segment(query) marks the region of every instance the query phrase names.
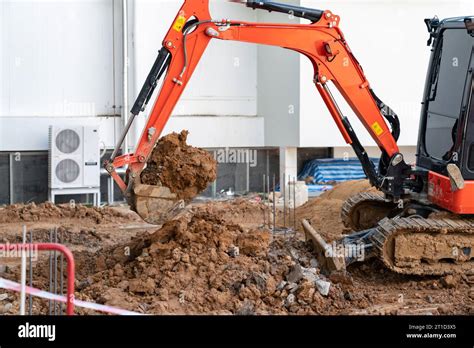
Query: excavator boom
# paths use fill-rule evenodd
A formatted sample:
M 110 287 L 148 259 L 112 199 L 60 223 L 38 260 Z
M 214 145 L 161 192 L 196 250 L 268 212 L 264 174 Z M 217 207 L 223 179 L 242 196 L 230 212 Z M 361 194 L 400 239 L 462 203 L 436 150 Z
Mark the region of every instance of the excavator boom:
M 106 168 L 124 193 L 133 209 L 148 223 L 161 224 L 177 215 L 186 205 L 165 185 L 143 185 L 140 177 L 177 103 L 211 40 L 235 41 L 275 46 L 295 51 L 307 57 L 314 67 L 314 83 L 343 137 L 354 149 L 371 184 L 384 193 L 384 197 L 372 194 L 363 194 L 348 201 L 343 208 L 343 222 L 354 230 L 367 229 L 339 241 L 344 245 L 356 242 L 362 243 L 368 255 L 376 255 L 391 269 L 399 273 L 422 274 L 441 274 L 472 271 L 474 235 L 471 221 L 461 221 L 457 215 L 449 219 L 436 218 L 439 211 L 426 197 L 436 204 L 437 197 L 433 188 L 444 182 L 443 190 L 452 195 L 461 195 L 472 182 L 465 184 L 459 168 L 454 162 L 447 165 L 448 177 L 421 167 L 407 166 L 397 144 L 400 128 L 398 116 L 376 96 L 339 28 L 340 17 L 329 11 L 323 11 L 263 0 L 236 1 L 245 3 L 249 8 L 285 13 L 308 20 L 308 24 L 259 23 L 230 20 L 214 20 L 209 13 L 209 0 L 185 0 L 166 36 L 157 58 L 131 111 L 131 117 Z M 330 90 L 330 84 L 335 86 L 383 153 L 377 171 L 357 137 L 347 117 L 343 115 Z M 161 88 L 134 153 L 118 156 L 119 149 L 136 116 L 145 109 L 159 83 L 162 78 Z M 436 21 L 430 21 L 428 26 L 437 48 L 435 52 L 441 52 Z M 117 175 L 116 168 L 128 166 L 126 182 Z M 306 222 L 305 229 L 319 241 L 323 240 Z M 467 18 L 463 27 L 472 33 L 472 18 Z M 434 184 L 432 178 L 437 175 L 439 179 Z M 443 201 L 441 206 L 453 203 Z M 347 259 L 345 265 L 354 261 Z M 433 101 L 427 98 L 426 105 Z M 453 138 L 458 134 L 452 131 Z
M 399 199 L 403 192 L 401 176 L 409 169 L 404 163 L 396 142 L 399 128 L 397 116 L 383 114 L 381 101 L 376 97 L 359 64 L 352 53 L 339 27 L 340 17 L 329 11 L 322 11 L 268 1 L 246 1 L 248 8 L 288 13 L 309 20 L 310 24 L 257 23 L 228 20 L 213 20 L 210 14 L 208 0 L 186 0 L 176 16 L 163 42 L 163 46 L 132 109 L 130 120 L 106 168 L 138 213 L 147 220 L 157 223 L 171 215 L 162 212 L 168 210 L 176 213 L 182 205 L 166 187 L 149 187 L 141 184 L 140 176 L 174 108 L 192 76 L 194 71 L 211 40 L 216 39 L 276 46 L 302 53 L 310 60 L 314 68 L 314 82 L 345 141 L 353 147 L 363 166 L 365 172 L 373 185 L 381 188 L 389 195 Z M 380 177 L 359 141 L 347 117 L 342 114 L 329 88 L 330 81 L 337 88 L 382 151 L 385 161 L 379 170 L 385 177 Z M 161 78 L 163 78 L 160 91 L 149 116 L 148 120 L 134 153 L 116 156 L 135 117 L 144 110 Z M 128 166 L 126 183 L 120 178 L 115 169 Z M 149 217 L 154 211 L 161 216 L 157 218 Z M 137 202 L 138 195 L 142 204 Z

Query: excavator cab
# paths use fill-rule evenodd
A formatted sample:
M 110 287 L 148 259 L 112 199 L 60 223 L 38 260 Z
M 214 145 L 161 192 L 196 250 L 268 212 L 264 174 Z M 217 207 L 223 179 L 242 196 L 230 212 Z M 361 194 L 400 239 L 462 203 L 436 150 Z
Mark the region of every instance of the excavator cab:
M 427 182 L 428 197 L 430 201 L 445 209 L 458 214 L 474 214 L 474 100 L 473 96 L 474 90 L 473 70 L 474 66 L 474 22 L 473 17 L 462 17 L 440 21 L 436 18 L 426 21 L 430 35 L 429 45 L 432 43 L 432 55 L 426 82 L 420 125 L 417 166 L 429 171 Z
M 474 270 L 474 222 L 471 217 L 474 213 L 474 84 L 473 76 L 474 60 L 474 17 L 447 18 L 441 21 L 436 18 L 425 20 L 430 35 L 428 45 L 433 48 L 426 81 L 421 113 L 416 165 L 411 171 L 411 177 L 416 176 L 424 188 L 409 191 L 401 205 L 397 204 L 376 193 L 362 193 L 349 199 L 342 207 L 342 220 L 347 227 L 358 232 L 339 241 L 343 246 L 357 244 L 364 245 L 366 254 L 378 257 L 387 267 L 396 272 L 407 274 L 436 275 L 459 273 L 472 274 Z M 346 265 L 356 261 L 347 258 Z

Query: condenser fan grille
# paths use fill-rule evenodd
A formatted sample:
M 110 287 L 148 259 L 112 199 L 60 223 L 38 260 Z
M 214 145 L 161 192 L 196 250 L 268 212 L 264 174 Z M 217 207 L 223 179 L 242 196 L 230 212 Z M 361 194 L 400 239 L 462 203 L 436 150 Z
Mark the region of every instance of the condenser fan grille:
M 80 173 L 80 168 L 78 164 L 78 163 L 73 160 L 69 159 L 64 159 L 57 164 L 55 172 L 58 179 L 59 180 L 64 183 L 71 183 L 73 182 L 79 177 Z
M 70 154 L 74 152 L 79 148 L 80 144 L 80 138 L 78 134 L 73 130 L 69 129 L 65 129 L 58 133 L 56 140 L 56 146 L 58 150 L 65 154 Z

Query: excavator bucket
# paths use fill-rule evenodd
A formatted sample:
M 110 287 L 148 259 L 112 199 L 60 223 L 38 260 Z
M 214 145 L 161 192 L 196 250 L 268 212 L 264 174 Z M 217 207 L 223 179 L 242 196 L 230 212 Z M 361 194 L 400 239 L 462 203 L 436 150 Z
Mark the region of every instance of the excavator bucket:
M 166 186 L 146 185 L 137 180 L 134 184 L 131 194 L 129 198 L 129 203 L 134 211 L 145 221 L 150 224 L 161 225 L 177 216 L 177 215 L 183 211 L 186 205 L 184 200 L 178 198 L 176 194 L 172 193 L 170 189 Z
M 146 167 L 133 181 L 128 200 L 133 210 L 137 212 L 143 220 L 151 224 L 160 225 L 174 218 L 184 210 L 186 205 L 207 188 L 217 177 L 217 162 L 209 152 L 191 146 L 187 144 L 188 131 L 183 131 L 179 133 L 173 133 L 161 138 L 151 154 Z
M 311 241 L 315 250 L 318 261 L 321 267 L 330 273 L 336 271 L 344 271 L 346 268 L 346 262 L 345 258 L 334 254 L 334 253 L 331 247 L 322 237 L 311 225 L 308 220 L 302 220 L 302 225 L 305 232 L 306 240 Z

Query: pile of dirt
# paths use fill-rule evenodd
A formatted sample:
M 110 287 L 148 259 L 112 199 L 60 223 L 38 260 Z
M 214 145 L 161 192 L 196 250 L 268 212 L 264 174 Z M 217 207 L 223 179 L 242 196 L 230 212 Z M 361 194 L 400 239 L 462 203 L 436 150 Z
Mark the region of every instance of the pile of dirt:
M 357 180 L 353 181 L 349 181 L 341 183 L 335 185 L 333 189 L 325 192 L 319 198 L 326 199 L 336 199 L 345 201 L 349 198 L 362 192 L 375 192 L 378 190 L 371 186 L 368 180 Z
M 145 169 L 141 175 L 141 183 L 147 185 L 166 186 L 181 199 L 189 201 L 207 188 L 209 184 L 215 181 L 217 177 L 217 163 L 210 153 L 204 150 L 193 147 L 187 144 L 188 131 L 183 130 L 180 134 L 174 133 L 161 138 L 154 149 Z
M 81 248 L 87 248 L 92 249 L 100 247 L 103 243 L 105 238 L 106 239 L 110 237 L 106 235 L 100 235 L 93 229 L 80 227 L 75 229 L 71 229 L 60 226 L 55 229 L 48 229 L 38 228 L 29 229 L 28 232 L 32 234 L 35 243 L 47 243 L 52 241 L 57 233 L 57 242 L 61 244 L 66 244 L 71 247 L 73 246 L 77 246 Z M 22 236 L 19 234 L 1 237 L 0 238 L 0 243 L 22 243 Z
M 71 219 L 77 219 L 94 222 L 95 224 L 110 223 L 115 223 L 121 220 L 130 221 L 137 220 L 137 216 L 131 212 L 109 207 L 98 208 L 96 207 L 89 207 L 79 204 L 64 204 L 58 205 L 48 202 L 39 204 L 32 203 L 28 204 L 17 204 L 8 206 L 4 208 L 0 209 L 0 224 L 24 222 L 37 222 L 41 221 L 50 222 L 54 220 Z
M 315 281 L 323 278 L 320 274 L 308 243 L 286 236 L 272 236 L 268 230 L 245 230 L 238 225 L 227 223 L 217 215 L 201 209 L 201 211 L 169 222 L 152 235 L 138 237 L 128 244 L 101 252 L 95 260 L 85 257 L 78 257 L 78 271 L 85 270 L 84 276 L 93 270 L 97 272 L 94 276 L 85 277 L 79 285 L 79 298 L 147 313 L 160 314 L 253 314 L 323 313 L 332 307 L 333 302 L 341 299 L 342 295 L 339 286 L 331 286 L 325 298 L 318 290 Z
M 203 209 L 215 215 L 219 216 L 227 222 L 238 224 L 245 226 L 254 225 L 262 225 L 265 219 L 269 219 L 269 215 L 272 207 L 267 207 L 260 201 L 253 199 L 241 198 L 240 198 L 219 202 L 213 201 L 197 207 L 198 210 Z
M 324 315 L 345 314 L 463 314 L 474 314 L 474 278 L 465 276 L 427 277 L 401 275 L 390 271 L 378 260 L 349 266 L 348 273 L 321 275 L 311 246 L 291 233 L 270 233 L 266 230 L 257 228 L 259 223 L 243 228 L 240 220 L 259 221 L 262 207 L 257 202 L 237 200 L 233 202 L 216 202 L 194 206 L 184 215 L 167 223 L 159 230 L 146 228 L 135 230 L 121 229 L 114 225 L 101 224 L 92 226 L 90 232 L 82 223 L 79 228 L 84 231 L 64 231 L 65 244 L 74 252 L 76 263 L 76 298 L 149 314 L 320 314 Z M 344 233 L 339 216 L 341 203 L 348 197 L 336 195 L 344 191 L 350 195 L 367 186 L 357 182 L 338 185 L 335 191 L 326 194 L 298 209 L 298 217 L 311 219 L 314 227 L 328 237 Z M 34 266 L 33 286 L 45 290 L 49 288 L 49 254 L 44 254 Z M 0 314 L 7 306 L 12 306 L 7 314 L 19 313 L 19 296 L 15 293 L 8 293 L 8 298 L 0 302 Z M 0 276 L 16 281 L 20 279 L 19 261 L 15 259 L 15 264 L 0 270 Z M 34 298 L 34 313 L 48 313 L 48 301 Z M 10 235 L 9 241 L 17 241 L 22 224 L 18 224 L 18 231 Z M 48 239 L 49 233 L 35 232 L 35 238 Z M 95 312 L 77 308 L 76 314 L 97 314 Z M 40 222 L 28 224 L 38 226 L 45 224 Z M 243 212 L 244 218 L 233 215 Z M 12 225 L 4 225 L 5 229 L 11 230 Z M 329 283 L 329 293 L 324 294 Z
M 297 208 L 296 213 L 297 221 L 304 219 L 309 220 L 313 226 L 326 240 L 331 241 L 339 239 L 341 236 L 350 232 L 344 226 L 341 219 L 341 210 L 342 206 L 347 199 L 362 192 L 368 192 L 377 190 L 370 185 L 370 183 L 366 180 L 346 182 L 336 185 L 333 190 L 325 192 L 320 196 L 309 201 L 301 207 Z M 297 227 L 302 231 L 301 225 Z

